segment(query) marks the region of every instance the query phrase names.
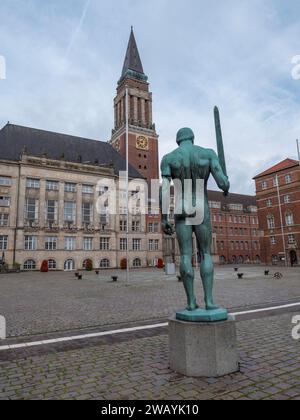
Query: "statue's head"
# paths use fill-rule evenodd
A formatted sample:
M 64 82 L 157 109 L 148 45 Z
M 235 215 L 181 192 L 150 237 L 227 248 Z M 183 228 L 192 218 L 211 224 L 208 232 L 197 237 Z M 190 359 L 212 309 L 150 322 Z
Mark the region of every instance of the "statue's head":
M 193 143 L 194 143 L 194 139 L 195 137 L 193 131 L 189 128 L 183 128 L 179 130 L 177 134 L 177 138 L 176 140 L 178 145 L 185 141 L 190 141 Z

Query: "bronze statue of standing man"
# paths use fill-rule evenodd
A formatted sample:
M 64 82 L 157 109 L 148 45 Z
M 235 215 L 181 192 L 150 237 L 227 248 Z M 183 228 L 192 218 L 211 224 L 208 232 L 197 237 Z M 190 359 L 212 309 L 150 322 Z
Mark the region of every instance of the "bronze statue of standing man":
M 218 321 L 227 319 L 227 311 L 218 307 L 214 302 L 213 296 L 214 268 L 211 249 L 212 245 L 212 230 L 207 192 L 208 180 L 211 174 L 216 181 L 219 188 L 227 195 L 231 186 L 227 177 L 219 115 L 217 108 L 215 108 L 215 118 L 219 157 L 213 150 L 207 149 L 194 145 L 194 132 L 188 128 L 180 129 L 177 135 L 178 148 L 162 159 L 161 167 L 163 182 L 161 195 L 162 227 L 165 234 L 173 236 L 174 230 L 168 219 L 168 212 L 163 210 L 163 202 L 168 196 L 170 192 L 170 184 L 171 180 L 182 185 L 182 191 L 177 198 L 177 203 L 175 211 L 175 228 L 180 251 L 180 271 L 187 297 L 188 305 L 186 310 L 177 313 L 177 319 L 188 321 Z M 204 290 L 206 310 L 200 310 L 194 292 L 194 269 L 192 264 L 193 246 L 193 233 L 195 233 L 199 255 L 201 259 L 200 272 Z M 202 215 L 201 219 L 195 217 L 195 225 L 191 221 L 198 210 Z M 202 181 L 203 189 L 202 195 L 200 193 L 198 180 Z M 186 203 L 192 203 L 193 212 L 185 211 L 192 206 Z M 191 186 L 186 189 L 186 185 Z

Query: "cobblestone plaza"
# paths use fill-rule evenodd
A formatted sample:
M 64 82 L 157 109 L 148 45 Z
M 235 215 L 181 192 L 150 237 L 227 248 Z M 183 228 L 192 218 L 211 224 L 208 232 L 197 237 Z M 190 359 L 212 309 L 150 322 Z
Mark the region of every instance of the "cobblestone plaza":
M 128 284 L 124 272 L 118 272 L 119 278 L 117 284 L 111 281 L 112 272 L 102 272 L 99 277 L 92 273 L 83 274 L 83 280 L 77 280 L 73 273 L 64 273 L 4 275 L 0 277 L 0 300 L 1 314 L 7 318 L 8 339 L 0 342 L 1 346 L 100 331 L 107 331 L 107 336 L 31 347 L 24 347 L 0 351 L 0 399 L 125 399 L 129 400 L 152 399 L 176 400 L 229 399 L 300 399 L 300 362 L 299 341 L 292 339 L 293 316 L 300 313 L 296 308 L 263 315 L 254 314 L 237 321 L 241 368 L 239 373 L 218 379 L 200 379 L 186 378 L 169 370 L 168 331 L 166 326 L 141 330 L 134 327 L 166 322 L 175 310 L 185 306 L 183 287 L 174 276 L 167 277 L 160 270 L 133 271 Z M 282 269 L 283 279 L 277 280 L 272 277 L 277 270 L 271 270 L 269 276 L 265 278 L 263 267 L 250 267 L 243 267 L 244 278 L 239 280 L 232 267 L 216 268 L 216 295 L 218 303 L 227 307 L 233 312 L 252 310 L 257 308 L 274 307 L 300 302 L 299 269 Z M 108 332 L 129 327 L 131 331 L 115 335 Z M 196 282 L 197 294 L 201 296 L 201 285 L 199 277 Z

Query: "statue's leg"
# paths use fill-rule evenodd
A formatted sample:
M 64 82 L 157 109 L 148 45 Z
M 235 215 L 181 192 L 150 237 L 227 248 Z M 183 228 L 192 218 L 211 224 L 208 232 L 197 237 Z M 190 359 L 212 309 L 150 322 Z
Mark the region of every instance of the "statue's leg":
M 194 270 L 192 264 L 192 237 L 193 233 L 192 226 L 187 226 L 184 220 L 182 221 L 177 221 L 176 226 L 176 230 L 177 238 L 180 250 L 181 259 L 180 266 L 180 272 L 184 285 L 187 297 L 188 305 L 187 309 L 192 311 L 198 308 L 194 291 Z
M 214 303 L 213 295 L 214 273 L 214 268 L 212 256 L 211 252 L 212 242 L 212 231 L 211 227 L 210 222 L 205 222 L 201 225 L 195 227 L 195 232 L 197 240 L 198 248 L 201 258 L 200 273 L 202 280 L 204 290 L 205 298 L 205 304 L 207 310 L 213 310 L 219 308 Z

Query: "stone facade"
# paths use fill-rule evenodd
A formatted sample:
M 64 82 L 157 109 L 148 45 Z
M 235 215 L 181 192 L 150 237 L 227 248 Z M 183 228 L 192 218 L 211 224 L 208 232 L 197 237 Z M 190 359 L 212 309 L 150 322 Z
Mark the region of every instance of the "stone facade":
M 298 160 L 287 159 L 283 161 L 255 177 L 256 189 L 256 193 L 260 226 L 263 231 L 263 237 L 261 238 L 262 258 L 266 264 L 283 265 L 298 265 L 300 260 L 300 168 Z
M 42 262 L 47 260 L 51 269 L 64 270 L 82 269 L 87 258 L 92 260 L 94 268 L 113 268 L 121 266 L 121 262 L 126 256 L 126 248 L 120 243 L 127 238 L 122 221 L 126 220 L 125 210 L 118 208 L 121 202 L 117 201 L 117 214 L 106 213 L 107 207 L 99 214 L 97 204 L 105 183 L 115 182 L 118 189 L 118 179 L 112 167 L 62 161 L 24 154 L 19 162 L 0 161 L 0 189 L 1 193 L 0 204 L 0 251 L 9 267 L 18 262 L 22 269 L 40 269 Z M 161 255 L 161 234 L 147 231 L 146 216 L 133 209 L 129 217 L 129 249 L 130 267 L 138 268 L 156 264 Z M 119 189 L 116 196 L 119 197 Z

